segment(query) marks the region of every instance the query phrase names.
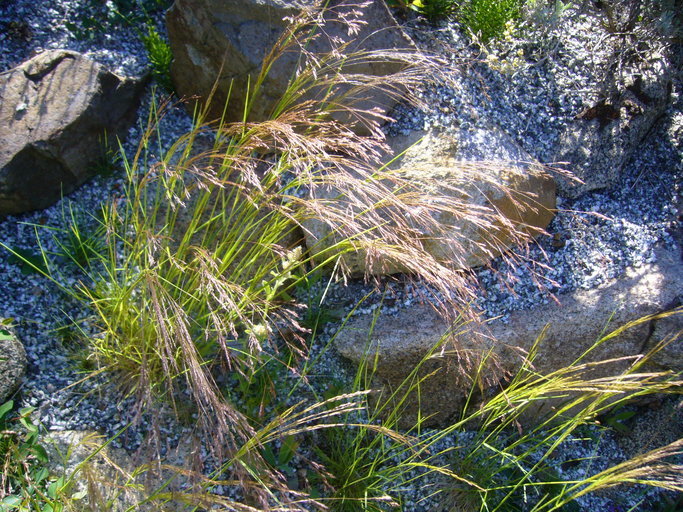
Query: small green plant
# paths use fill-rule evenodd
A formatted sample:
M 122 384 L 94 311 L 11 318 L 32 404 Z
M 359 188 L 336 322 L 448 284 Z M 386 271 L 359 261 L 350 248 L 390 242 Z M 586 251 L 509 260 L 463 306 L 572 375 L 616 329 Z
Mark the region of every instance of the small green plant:
M 174 90 L 170 72 L 170 68 L 173 57 L 169 44 L 164 40 L 151 22 L 147 22 L 147 32 L 141 36 L 142 41 L 145 47 L 152 70 L 152 74 L 157 83 L 163 91 L 169 94 Z
M 484 44 L 499 37 L 504 33 L 507 25 L 517 19 L 521 16 L 524 0 L 470 0 L 458 9 L 457 20 Z
M 362 398 L 359 408 L 343 415 L 337 424 L 320 430 L 312 443 L 317 463 L 312 465 L 314 470 L 311 482 L 321 494 L 320 501 L 335 512 L 378 512 L 396 509 L 402 505 L 406 485 L 419 485 L 423 478 L 431 473 L 437 466 L 431 467 L 433 451 L 419 437 L 423 419 L 417 419 L 412 428 L 400 429 L 398 425 L 407 399 L 414 393 L 419 393 L 419 387 L 423 380 L 419 375 L 421 364 L 417 366 L 396 390 L 379 390 L 373 387 L 377 361 L 371 354 L 360 363 L 352 378 L 346 381 L 339 378 L 328 380 L 323 396 L 324 401 L 334 404 L 344 393 Z
M 410 467 L 399 464 L 392 464 L 392 458 L 401 454 L 408 450 L 412 442 L 410 436 L 405 436 L 394 430 L 396 417 L 382 422 L 381 428 L 374 428 L 380 417 L 379 410 L 365 402 L 363 412 L 369 416 L 360 421 L 360 416 L 347 415 L 338 427 L 321 430 L 314 445 L 314 450 L 321 465 L 313 479 L 314 483 L 319 483 L 326 503 L 333 512 L 378 512 L 399 506 L 399 495 L 392 491 L 401 484 Z M 367 388 L 366 374 L 363 379 L 356 379 L 354 388 L 361 384 Z M 359 377 L 366 369 L 362 366 L 358 374 Z
M 15 413 L 13 400 L 0 405 L 0 462 L 2 473 L 0 484 L 0 512 L 25 511 L 58 512 L 63 510 L 63 480 L 53 479 L 46 467 L 48 455 L 40 440 L 40 428 L 32 422 L 30 416 L 35 408 L 24 408 Z
M 264 355 L 261 364 L 245 373 L 237 373 L 235 377 L 237 381 L 233 395 L 235 399 L 241 401 L 241 410 L 254 425 L 262 421 L 266 415 L 266 409 L 277 404 L 281 398 L 277 396 L 282 393 L 283 375 L 287 368 L 281 361 L 271 355 Z
M 57 256 L 64 258 L 83 270 L 88 268 L 96 262 L 101 260 L 102 256 L 105 252 L 105 227 L 102 222 L 101 218 L 89 213 L 75 213 L 71 204 L 69 204 L 69 216 L 66 223 L 67 228 L 63 230 L 63 236 L 56 238 L 59 249 Z M 84 219 L 85 214 L 92 217 L 89 219 Z
M 120 147 L 113 144 L 111 142 L 106 131 L 99 137 L 100 147 L 100 152 L 96 159 L 90 164 L 90 171 L 94 174 L 106 177 L 112 176 L 116 172 L 122 170 Z
M 410 5 L 411 9 L 415 10 L 426 18 L 431 22 L 434 22 L 452 15 L 456 10 L 458 3 L 454 0 L 414 0 Z
M 315 338 L 319 329 L 323 328 L 326 324 L 342 320 L 347 315 L 342 307 L 330 307 L 325 302 L 325 295 L 331 283 L 323 280 L 324 275 L 321 268 L 305 277 L 299 284 L 298 289 L 294 291 L 294 295 L 305 297 L 305 309 L 299 320 L 300 324 L 311 333 L 311 337 Z
M 476 432 L 473 440 L 454 450 L 449 455 L 452 471 L 468 482 L 454 480 L 444 494 L 445 499 L 454 509 L 465 510 L 494 510 L 524 512 L 538 502 L 555 498 L 561 495 L 562 489 L 558 483 L 562 480 L 554 466 L 558 462 L 548 459 L 537 465 L 533 465 L 530 454 L 510 447 L 517 446 L 514 439 L 520 437 L 519 431 L 504 431 L 493 437 L 488 437 L 485 432 Z M 570 512 L 581 510 L 575 502 L 564 503 L 562 511 Z M 532 444 L 535 440 L 530 436 L 524 436 L 527 443 Z M 542 445 L 534 444 L 535 449 L 541 449 Z M 529 474 L 533 468 L 533 475 Z
M 631 408 L 627 408 L 622 406 L 610 411 L 602 417 L 602 423 L 608 427 L 620 433 L 625 434 L 629 433 L 631 430 L 629 426 L 629 422 L 637 413 L 635 409 Z
M 389 454 L 378 452 L 384 444 L 381 434 L 374 433 L 362 427 L 358 428 L 341 426 L 337 428 L 324 430 L 321 435 L 321 442 L 315 446 L 315 451 L 321 462 L 324 469 L 317 476 L 329 496 L 325 500 L 333 512 L 378 512 L 397 507 L 399 503 L 387 492 L 386 484 L 393 481 L 386 469 L 378 465 Z
M 262 454 L 266 463 L 276 470 L 286 475 L 287 480 L 292 483 L 295 476 L 295 469 L 291 464 L 300 443 L 296 436 L 289 436 L 282 439 L 277 449 L 273 447 L 273 444 L 269 444 L 264 447 Z M 295 486 L 290 484 L 293 489 Z

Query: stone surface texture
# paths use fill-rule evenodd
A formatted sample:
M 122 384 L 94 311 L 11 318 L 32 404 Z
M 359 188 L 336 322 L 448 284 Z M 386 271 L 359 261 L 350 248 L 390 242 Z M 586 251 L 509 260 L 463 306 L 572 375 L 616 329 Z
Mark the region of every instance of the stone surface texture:
M 490 127 L 452 133 L 416 132 L 410 135 L 390 138 L 389 143 L 395 155 L 401 155 L 389 166 L 400 176 L 421 190 L 462 204 L 461 215 L 456 216 L 448 212 L 438 211 L 432 215 L 440 229 L 436 234 L 430 226 L 418 226 L 425 234 L 423 248 L 439 261 L 457 268 L 469 268 L 484 264 L 514 244 L 510 229 L 498 222 L 495 229 L 484 229 L 466 217 L 500 214 L 518 230 L 533 235 L 539 234 L 553 220 L 555 205 L 555 180 L 534 163 L 532 157 L 526 153 L 498 128 Z M 314 255 L 336 242 L 329 225 L 316 219 L 304 223 L 307 246 Z M 405 271 L 401 266 L 388 261 L 368 267 L 363 251 L 343 255 L 346 266 L 355 274 L 374 273 L 379 269 L 386 274 Z M 331 190 L 325 193 L 332 197 L 339 196 L 339 191 Z
M 499 380 L 515 371 L 544 328 L 548 326 L 532 366 L 541 373 L 547 373 L 571 365 L 602 336 L 639 318 L 677 308 L 683 290 L 683 264 L 678 254 L 661 252 L 657 263 L 628 271 L 626 275 L 600 288 L 578 291 L 558 297 L 560 304 L 553 302 L 530 311 L 519 311 L 511 314 L 508 323 L 497 319 L 487 323 L 472 323 L 452 328 L 453 335 L 444 345 L 444 351 L 438 350 L 421 371 L 421 376 L 437 372 L 422 384 L 421 409 L 423 415 L 433 415 L 429 423 L 442 425 L 458 414 L 472 385 L 470 380 L 459 371 L 465 358 L 476 363 L 492 347 L 492 356 L 482 375 L 482 387 L 495 386 Z M 378 354 L 377 378 L 389 389 L 395 389 L 444 336 L 450 327 L 430 305 L 423 305 L 400 311 L 396 316 L 380 315 L 370 335 L 372 317 L 363 316 L 352 319 L 335 341 L 337 351 L 356 364 L 367 354 Z M 588 362 L 633 356 L 646 353 L 664 339 L 671 341 L 652 360 L 651 368 L 679 371 L 683 369 L 681 325 L 683 318 L 683 310 L 678 309 L 676 315 L 663 319 L 641 323 L 602 343 L 582 361 Z M 598 366 L 591 375 L 596 377 L 605 376 L 624 369 L 633 359 Z M 414 419 L 418 400 L 412 396 L 405 417 Z M 461 352 L 459 358 L 452 352 L 455 347 Z
M 74 476 L 74 493 L 86 489 L 90 491 L 85 499 L 89 506 L 83 510 L 105 510 L 113 512 L 121 512 L 127 510 L 139 510 L 145 512 L 173 512 L 183 510 L 184 506 L 180 502 L 162 503 L 162 499 L 146 501 L 154 491 L 164 486 L 168 492 L 189 492 L 196 483 L 191 481 L 190 477 L 165 468 L 159 474 L 158 467 L 151 467 L 142 472 L 137 458 L 140 454 L 129 454 L 126 450 L 108 445 L 105 438 L 95 431 L 49 431 L 44 443 L 49 456 L 49 463 L 51 472 L 58 475 Z M 164 462 L 172 467 L 190 467 L 199 463 L 200 448 L 196 440 L 186 436 L 175 449 L 169 449 Z
M 105 439 L 95 431 L 51 431 L 45 437 L 44 444 L 49 456 L 49 469 L 55 474 L 69 477 L 73 476 L 74 486 L 73 493 L 88 490 L 86 501 L 89 506 L 83 509 L 104 509 L 116 512 L 127 510 L 132 506 L 137 510 L 152 510 L 146 505 L 138 506 L 146 497 L 139 487 L 138 479 L 132 477 L 136 467 L 133 458 L 123 450 L 105 446 Z
M 287 18 L 293 18 L 316 4 L 311 0 L 282 1 L 278 0 L 257 1 L 217 0 L 176 0 L 167 14 L 167 29 L 174 60 L 171 71 L 176 91 L 182 96 L 199 96 L 204 103 L 216 86 L 212 101 L 211 118 L 221 118 L 228 95 L 230 99 L 226 109 L 227 121 L 241 120 L 249 82 L 253 85 L 266 55 L 288 27 Z M 345 52 L 397 49 L 415 50 L 413 43 L 398 26 L 382 0 L 373 0 L 359 10 L 360 3 L 352 0 L 332 0 L 325 11 L 324 20 L 315 39 L 306 42 L 306 51 L 317 56 L 325 55 L 333 48 L 346 45 Z M 249 117 L 254 120 L 264 120 L 280 100 L 299 64 L 301 54 L 296 48 L 277 59 L 260 88 L 258 99 L 253 104 Z M 382 76 L 396 72 L 401 68 L 396 62 L 376 61 L 344 70 L 376 76 Z M 363 97 L 358 107 L 379 107 L 386 114 L 397 102 L 385 94 L 373 93 Z M 356 33 L 344 19 L 359 11 L 363 24 Z
M 27 360 L 25 351 L 23 346 L 14 333 L 13 330 L 7 327 L 0 326 L 0 404 L 4 403 L 18 388 L 25 373 Z
M 116 144 L 117 137 L 123 138 L 129 125 L 133 121 L 143 87 L 143 81 L 119 78 L 77 52 L 64 50 L 49 50 L 0 75 L 0 215 L 14 214 L 48 207 L 91 177 L 94 171 L 92 163 L 102 156 L 105 135 L 110 144 Z
M 554 161 L 568 163 L 568 170 L 583 183 L 567 179 L 557 180 L 561 196 L 574 198 L 592 190 L 612 187 L 618 183 L 623 168 L 655 123 L 664 113 L 669 102 L 671 87 L 670 65 L 664 57 L 655 55 L 649 59 L 641 62 L 638 70 L 629 70 L 632 74 L 618 83 L 612 83 L 612 92 L 600 94 L 600 99 L 578 114 L 561 135 Z

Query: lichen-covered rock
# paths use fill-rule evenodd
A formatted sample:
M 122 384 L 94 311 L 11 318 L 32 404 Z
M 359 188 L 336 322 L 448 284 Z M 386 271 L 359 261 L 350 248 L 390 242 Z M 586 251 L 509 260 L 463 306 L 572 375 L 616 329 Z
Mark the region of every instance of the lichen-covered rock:
M 133 121 L 143 87 L 143 81 L 119 77 L 103 69 L 100 65 L 76 52 L 64 50 L 52 50 L 43 53 L 0 75 L 0 215 L 15 214 L 49 206 L 90 178 L 95 171 L 92 165 L 102 154 L 105 135 L 112 144 L 118 138 L 124 138 L 127 129 Z
M 23 346 L 10 327 L 0 325 L 0 404 L 4 403 L 18 388 L 25 373 L 26 367 L 26 354 Z
M 447 211 L 435 211 L 432 216 L 440 232 L 434 232 L 431 226 L 414 226 L 424 233 L 422 244 L 425 251 L 439 261 L 457 268 L 468 268 L 483 265 L 516 242 L 510 227 L 532 235 L 540 234 L 554 217 L 555 201 L 554 179 L 533 163 L 533 159 L 498 128 L 492 126 L 485 128 L 451 133 L 417 132 L 388 140 L 395 154 L 402 155 L 391 164 L 397 175 L 422 191 L 463 204 L 457 216 Z M 314 256 L 336 242 L 330 225 L 318 219 L 311 219 L 304 223 L 307 246 Z M 377 268 L 386 274 L 405 271 L 401 266 L 391 261 L 381 261 L 368 268 L 366 255 L 361 251 L 343 255 L 345 266 L 354 274 L 375 273 Z M 499 215 L 510 225 L 496 224 L 496 228 L 483 229 L 476 219 Z M 340 194 L 333 189 L 323 193 L 333 198 Z
M 216 85 L 212 102 L 211 117 L 221 118 L 228 95 L 230 99 L 226 109 L 227 121 L 241 120 L 249 86 L 253 87 L 265 57 L 289 25 L 287 20 L 318 4 L 312 0 L 263 0 L 176 0 L 166 17 L 168 35 L 174 58 L 171 71 L 176 91 L 182 96 L 199 96 L 205 102 Z M 396 23 L 383 0 L 373 0 L 360 9 L 358 1 L 334 0 L 326 4 L 325 19 L 315 39 L 305 42 L 307 53 L 318 56 L 324 55 L 334 47 L 345 45 L 345 52 L 403 49 L 414 49 L 414 45 Z M 295 48 L 282 56 L 275 62 L 261 86 L 258 98 L 251 108 L 251 119 L 263 120 L 281 99 L 299 63 L 302 54 Z M 380 77 L 400 70 L 399 64 L 387 60 L 354 66 L 353 71 Z M 379 108 L 386 113 L 397 101 L 383 93 L 363 93 L 368 98 L 359 105 Z M 359 16 L 362 25 L 355 25 L 356 30 L 345 20 Z
M 428 360 L 420 372 L 421 377 L 437 372 L 421 384 L 420 408 L 423 417 L 431 414 L 430 424 L 444 424 L 459 414 L 473 383 L 462 371 L 464 357 L 475 365 L 492 349 L 488 362 L 480 376 L 483 385 L 494 386 L 502 378 L 518 369 L 523 358 L 547 325 L 544 337 L 533 363 L 539 373 L 548 373 L 571 365 L 605 334 L 645 316 L 663 312 L 675 307 L 683 291 L 683 264 L 677 254 L 661 252 L 657 263 L 630 270 L 624 276 L 593 290 L 582 290 L 560 296 L 560 304 L 552 303 L 529 310 L 510 313 L 508 322 L 497 320 L 484 324 L 472 323 L 454 328 L 452 339 L 444 345 L 445 351 Z M 433 308 L 425 305 L 402 310 L 395 316 L 380 315 L 371 333 L 372 317 L 354 317 L 335 339 L 335 347 L 341 355 L 358 364 L 367 354 L 377 355 L 377 377 L 388 389 L 396 389 L 410 374 L 416 366 L 443 338 L 450 327 Z M 596 377 L 605 376 L 624 369 L 633 360 L 616 359 L 644 354 L 664 340 L 672 341 L 651 360 L 656 367 L 679 371 L 683 370 L 683 360 L 680 356 L 683 340 L 680 329 L 683 310 L 679 309 L 675 316 L 640 324 L 605 342 L 590 353 L 582 362 L 615 359 L 614 363 L 598 366 L 592 375 Z M 415 419 L 418 403 L 416 396 L 412 396 L 407 402 L 404 420 L 407 426 Z M 448 352 L 457 349 L 460 355 Z

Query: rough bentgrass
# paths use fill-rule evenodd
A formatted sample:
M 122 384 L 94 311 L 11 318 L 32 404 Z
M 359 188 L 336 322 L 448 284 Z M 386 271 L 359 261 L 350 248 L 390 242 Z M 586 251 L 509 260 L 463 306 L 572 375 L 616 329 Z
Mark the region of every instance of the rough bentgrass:
M 475 426 L 479 432 L 472 454 L 487 452 L 493 446 L 514 464 L 527 466 L 531 451 L 515 441 L 500 444 L 532 403 L 571 390 L 571 417 L 563 405 L 552 418 L 529 431 L 524 442 L 548 453 L 596 413 L 629 396 L 674 390 L 678 383 L 670 374 L 641 372 L 641 362 L 633 362 L 627 373 L 598 381 L 587 376 L 581 363 L 542 377 L 526 365 L 506 389 L 442 431 L 426 431 L 419 421 L 411 431 L 399 432 L 396 421 L 406 398 L 420 388 L 419 365 L 401 388 L 369 401 L 373 363 L 363 364 L 350 388 L 326 399 L 309 385 L 308 347 L 312 342 L 300 322 L 302 307 L 294 301 L 296 287 L 327 271 L 344 276 L 343 254 L 357 250 L 366 254 L 370 270 L 388 258 L 434 289 L 444 313 L 467 319 L 472 289 L 465 273 L 457 266 L 435 259 L 422 248 L 423 231 L 441 232 L 431 213 L 439 209 L 496 234 L 503 225 L 521 252 L 532 236 L 493 209 L 473 209 L 460 199 L 432 196 L 383 166 L 385 149 L 378 124 L 386 118 L 379 112 L 359 109 L 353 100 L 378 87 L 390 94 L 411 96 L 425 76 L 439 76 L 437 61 L 413 53 L 387 52 L 345 54 L 344 46 L 327 56 L 308 56 L 268 120 L 247 123 L 250 103 L 257 101 L 261 82 L 277 56 L 311 37 L 323 37 L 308 17 L 287 32 L 266 59 L 262 73 L 253 80 L 242 123 L 207 120 L 208 109 L 197 109 L 193 129 L 153 159 L 149 158 L 165 106 L 152 109 L 147 129 L 134 156 L 123 159 L 126 175 L 124 191 L 104 206 L 101 218 L 94 219 L 104 243 L 89 243 L 74 221 L 62 233 L 76 243 L 73 256 L 83 275 L 79 283 L 63 279 L 49 254 L 42 252 L 43 267 L 26 261 L 91 309 L 86 346 L 100 373 L 107 372 L 125 395 L 136 396 L 138 417 L 162 401 L 180 409 L 189 396 L 202 440 L 220 465 L 210 476 L 185 468 L 175 468 L 177 475 L 192 476 L 194 484 L 182 492 L 170 490 L 170 480 L 149 492 L 148 503 L 175 501 L 202 508 L 215 506 L 230 510 L 303 510 L 326 506 L 338 510 L 380 510 L 401 502 L 405 485 L 438 474 L 445 493 L 472 495 L 494 509 L 519 490 L 537 485 L 528 476 L 540 472 L 541 464 L 524 473 L 509 472 L 517 481 L 501 484 L 498 480 L 462 475 L 453 448 L 437 448 L 450 434 Z M 681 489 L 680 479 L 670 478 L 671 465 L 650 463 L 681 450 L 675 445 L 585 481 L 592 490 L 624 480 Z M 283 471 L 289 457 L 274 459 L 286 438 L 299 440 L 316 435 L 321 443 L 309 460 L 310 488 L 293 488 Z M 330 225 L 335 240 L 314 256 L 297 246 L 307 221 L 313 218 Z M 263 378 L 261 366 L 282 364 L 280 374 L 300 376 L 301 399 L 292 404 L 269 390 L 284 385 L 276 373 Z M 560 491 L 539 500 L 536 510 L 555 509 L 587 492 L 580 482 L 558 482 Z M 395 74 L 380 78 L 350 73 L 356 64 L 388 58 L 404 65 Z M 332 115 L 342 113 L 365 126 L 370 136 L 360 136 Z M 487 164 L 464 164 L 463 174 L 488 181 Z M 224 486 L 240 490 L 237 498 L 213 491 Z M 453 238 L 454 255 L 467 243 Z M 492 252 L 495 236 L 481 250 Z M 61 242 L 61 251 L 69 251 L 73 244 Z M 252 392 L 257 400 L 239 398 Z M 449 340 L 445 350 L 458 350 Z

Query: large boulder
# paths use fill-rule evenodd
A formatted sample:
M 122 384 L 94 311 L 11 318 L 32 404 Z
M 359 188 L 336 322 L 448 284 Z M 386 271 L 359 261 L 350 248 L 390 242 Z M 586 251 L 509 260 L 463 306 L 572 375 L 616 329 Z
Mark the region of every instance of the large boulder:
M 26 367 L 26 354 L 23 346 L 14 333 L 9 327 L 0 325 L 0 404 L 4 403 L 18 388 L 25 373 Z
M 259 73 L 265 57 L 287 28 L 289 18 L 295 17 L 303 11 L 319 4 L 313 0 L 247 0 L 176 0 L 167 14 L 167 30 L 174 59 L 171 72 L 176 91 L 182 96 L 199 96 L 204 103 L 216 86 L 212 102 L 211 116 L 216 119 L 222 116 L 227 98 L 226 119 L 232 121 L 242 119 L 245 100 Z M 318 56 L 345 45 L 344 52 L 405 49 L 414 50 L 414 44 L 397 25 L 383 0 L 373 0 L 359 9 L 359 3 L 352 0 L 333 0 L 326 4 L 324 19 L 315 39 L 300 42 L 306 45 L 306 54 Z M 301 53 L 295 49 L 281 56 L 272 67 L 261 86 L 258 99 L 254 102 L 250 114 L 253 120 L 263 120 L 280 100 L 299 65 Z M 377 76 L 382 76 L 396 72 L 401 68 L 396 62 L 376 61 L 345 70 Z M 358 105 L 377 107 L 386 113 L 395 105 L 395 100 L 385 94 L 373 93 L 363 95 L 366 99 Z M 356 32 L 347 20 L 357 18 L 362 23 Z
M 657 263 L 628 271 L 624 276 L 596 289 L 576 291 L 559 297 L 560 304 L 552 303 L 529 310 L 510 313 L 508 323 L 498 319 L 488 323 L 473 323 L 453 328 L 453 338 L 444 345 L 447 349 L 441 356 L 428 359 L 419 376 L 434 374 L 421 384 L 420 407 L 422 416 L 432 415 L 429 422 L 433 424 L 444 424 L 459 414 L 472 385 L 471 375 L 463 374 L 463 362 L 465 358 L 475 367 L 488 351 L 493 350 L 484 369 L 479 376 L 481 386 L 492 386 L 518 369 L 524 357 L 547 324 L 548 328 L 533 363 L 535 369 L 541 373 L 548 373 L 569 366 L 605 334 L 645 316 L 670 310 L 678 305 L 683 291 L 683 264 L 677 254 L 661 253 Z M 396 389 L 408 377 L 419 362 L 443 339 L 450 327 L 431 306 L 416 306 L 409 309 L 400 310 L 397 315 L 380 315 L 378 319 L 363 316 L 352 319 L 334 340 L 338 353 L 358 364 L 364 357 L 377 355 L 377 377 L 388 389 Z M 683 325 L 683 310 L 679 309 L 675 316 L 640 324 L 603 343 L 588 355 L 582 362 L 616 359 L 646 353 L 661 341 L 672 341 L 651 360 L 655 369 L 683 370 L 681 329 Z M 592 376 L 601 377 L 623 370 L 630 361 L 616 361 L 598 366 Z M 418 405 L 417 396 L 409 398 L 404 420 L 408 426 L 415 418 Z M 447 355 L 452 347 L 457 348 L 458 354 Z
M 561 196 L 574 198 L 592 190 L 608 188 L 618 183 L 623 168 L 634 153 L 659 117 L 664 114 L 669 101 L 672 84 L 669 64 L 664 57 L 656 55 L 641 64 L 640 69 L 634 72 L 621 82 L 613 84 L 613 92 L 600 94 L 602 98 L 578 114 L 574 120 L 568 124 L 560 138 L 553 161 L 566 163 L 573 176 L 582 180 L 558 179 L 558 186 Z
M 554 179 L 533 163 L 533 159 L 497 127 L 489 126 L 470 130 L 462 130 L 451 133 L 440 132 L 415 132 L 410 135 L 391 138 L 389 142 L 395 155 L 400 155 L 390 166 L 399 177 L 422 192 L 445 197 L 453 202 L 463 204 L 458 216 L 446 211 L 435 211 L 431 217 L 437 222 L 428 226 L 416 226 L 424 235 L 422 243 L 424 250 L 440 262 L 458 268 L 469 268 L 484 264 L 511 246 L 515 242 L 514 229 L 536 236 L 546 228 L 554 216 L 555 200 Z M 314 256 L 337 242 L 330 225 L 317 218 L 304 222 L 307 246 Z M 345 266 L 354 274 L 377 273 L 377 269 L 386 274 L 405 271 L 401 266 L 391 261 L 375 262 L 370 269 L 363 251 L 343 255 Z M 499 216 L 510 224 L 497 223 L 484 229 L 479 221 L 485 216 Z M 340 195 L 336 189 L 319 192 L 333 198 Z
M 52 50 L 43 53 L 13 69 L 0 74 L 0 215 L 15 214 L 49 206 L 90 178 L 95 170 L 92 165 L 102 154 L 105 137 L 112 143 L 125 136 L 127 128 L 133 121 L 144 84 L 139 80 L 121 78 L 105 70 L 100 65 L 78 53 L 65 50 Z

